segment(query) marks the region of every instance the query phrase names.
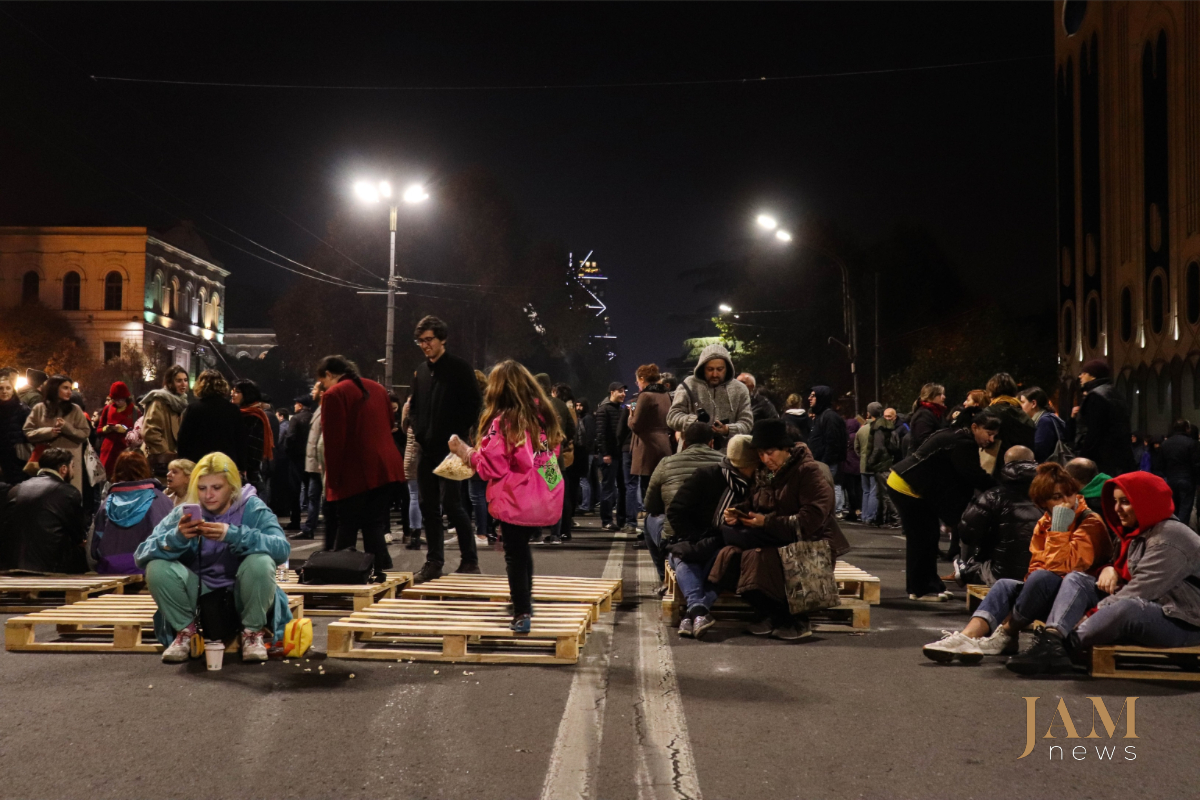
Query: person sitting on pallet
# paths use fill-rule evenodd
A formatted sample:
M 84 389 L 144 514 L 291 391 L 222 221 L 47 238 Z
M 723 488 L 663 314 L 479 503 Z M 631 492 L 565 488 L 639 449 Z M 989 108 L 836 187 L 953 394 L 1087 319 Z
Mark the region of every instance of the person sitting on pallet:
M 147 459 L 140 451 L 126 450 L 118 455 L 113 465 L 112 476 L 113 483 L 96 515 L 91 546 L 91 554 L 99 574 L 137 574 L 142 572 L 135 564 L 134 553 L 139 545 L 150 536 L 158 524 L 173 508 L 172 500 L 162 491 L 162 486 L 152 475 L 152 469 Z
M 791 614 L 787 598 L 788 584 L 794 577 L 786 573 L 778 549 L 799 541 L 829 541 L 832 554 L 829 566 L 851 548 L 838 526 L 832 521 L 835 502 L 832 476 L 813 456 L 806 443 L 792 443 L 784 420 L 768 419 L 755 423 L 750 444 L 757 452 L 761 462 L 745 500 L 724 512 L 723 538 L 726 546 L 719 555 L 710 576 L 717 584 L 736 585 L 737 593 L 765 618 L 749 627 L 750 634 L 792 641 L 812 635 L 807 614 Z
M 1009 449 L 1004 456 L 1004 464 L 997 476 L 999 484 L 976 496 L 964 512 L 958 527 L 959 539 L 966 558 L 956 558 L 954 576 L 958 585 L 979 584 L 992 586 L 1001 578 L 1020 580 L 1027 574 L 1031 555 L 1029 546 L 1037 522 L 1043 513 L 1040 507 L 1030 499 L 1029 489 L 1038 469 L 1032 449 L 1019 445 Z
M 1101 518 L 1089 510 L 1080 493 L 1080 485 L 1060 464 L 1048 463 L 1039 466 L 1029 489 L 1030 498 L 1046 512 L 1035 526 L 1029 548 L 1032 555 L 1024 582 L 1005 577 L 997 581 L 963 630 L 956 632 L 945 631 L 942 639 L 924 646 L 923 655 L 939 663 L 948 663 L 956 659 L 969 664 L 979 663 L 985 655 L 1015 654 L 1019 632 L 1037 620 L 1047 620 L 1056 599 L 1077 575 L 1092 581 L 1111 557 L 1110 539 Z
M 87 570 L 86 545 L 87 524 L 80 493 L 72 484 L 72 475 L 78 465 L 73 464 L 74 455 L 70 450 L 51 446 L 42 452 L 37 463 L 37 476 L 12 486 L 0 512 L 0 569 L 51 573 L 84 574 Z
M 1074 671 L 1071 653 L 1084 660 L 1093 646 L 1123 644 L 1162 649 L 1200 646 L 1200 536 L 1176 518 L 1171 488 L 1163 479 L 1150 473 L 1132 472 L 1106 481 L 1102 495 L 1103 516 L 1121 540 L 1115 560 L 1095 577 L 1082 573 L 1069 575 L 1031 648 L 1008 662 L 1009 669 L 1023 676 Z
M 685 429 L 685 450 L 660 462 L 652 479 L 647 508 L 658 502 L 653 494 L 660 480 L 662 500 L 666 498 L 671 475 L 679 465 L 692 464 L 692 472 L 672 494 L 665 511 L 667 523 L 663 532 L 678 589 L 685 596 L 686 608 L 679 626 L 679 636 L 699 638 L 716 623 L 711 610 L 719 595 L 706 579 L 724 543 L 719 529 L 727 508 L 743 500 L 758 466 L 758 455 L 750 446 L 750 435 L 736 435 L 729 440 L 724 458 L 717 463 L 699 466 L 711 454 L 720 457 L 720 453 L 691 439 L 713 439 L 711 425 L 697 421 Z
M 284 629 L 291 616 L 286 595 L 275 585 L 276 568 L 287 560 L 291 549 L 276 516 L 249 486 L 243 487 L 237 465 L 224 453 L 208 453 L 195 466 L 185 504 L 174 508 L 135 551 L 136 564 L 145 570 L 148 588 L 158 607 L 155 616 L 155 636 L 166 646 L 161 659 L 169 664 L 188 660 L 191 640 L 197 633 L 197 620 L 207 642 L 232 640 L 240 626 L 243 661 L 266 661 L 264 629 L 272 629 L 275 642 L 282 642 Z M 201 514 L 192 514 L 198 504 Z

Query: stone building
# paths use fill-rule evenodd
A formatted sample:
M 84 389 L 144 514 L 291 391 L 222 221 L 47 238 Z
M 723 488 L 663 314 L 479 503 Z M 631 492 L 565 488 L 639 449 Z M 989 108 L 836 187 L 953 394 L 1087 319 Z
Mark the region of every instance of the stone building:
M 1162 435 L 1178 416 L 1200 421 L 1200 76 L 1200 3 L 1171 0 L 1164 2 L 1092 2 L 1061 0 L 1055 3 L 1058 221 L 1059 355 L 1066 390 L 1084 361 L 1097 357 L 1109 360 L 1118 386 L 1130 400 L 1135 430 Z
M 62 312 L 98 361 L 120 356 L 123 347 L 142 347 L 155 370 L 175 363 L 185 367 L 193 377 L 206 366 L 217 363 L 212 347 L 224 341 L 225 278 L 230 274 L 214 262 L 202 240 L 186 225 L 161 235 L 136 227 L 0 227 L 0 309 L 36 301 Z

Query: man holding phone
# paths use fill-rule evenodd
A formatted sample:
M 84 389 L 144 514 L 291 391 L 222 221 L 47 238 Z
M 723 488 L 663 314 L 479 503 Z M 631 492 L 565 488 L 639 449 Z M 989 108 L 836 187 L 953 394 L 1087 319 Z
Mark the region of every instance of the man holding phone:
M 754 421 L 749 392 L 745 385 L 734 379 L 735 372 L 728 349 L 721 345 L 713 343 L 702 350 L 693 374 L 686 377 L 677 389 L 667 416 L 667 425 L 674 430 L 682 431 L 695 421 L 710 422 L 717 439 L 717 449 L 725 450 L 725 443 L 730 436 L 752 433 Z

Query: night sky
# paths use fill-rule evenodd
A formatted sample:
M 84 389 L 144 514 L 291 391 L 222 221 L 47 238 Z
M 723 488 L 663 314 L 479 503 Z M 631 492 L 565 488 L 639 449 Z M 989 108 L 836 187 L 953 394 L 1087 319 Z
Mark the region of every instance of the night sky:
M 858 3 L 766 4 L 231 4 L 3 4 L 0 11 L 0 224 L 125 224 L 163 228 L 185 218 L 220 231 L 213 219 L 301 261 L 316 243 L 300 226 L 319 233 L 334 213 L 352 204 L 352 180 L 381 172 L 431 183 L 430 223 L 436 224 L 436 183 L 463 169 L 481 166 L 499 175 L 539 234 L 565 243 L 579 257 L 590 250 L 610 279 L 609 296 L 624 379 L 639 363 L 676 357 L 694 324 L 666 316 L 708 309 L 716 298 L 696 296 L 677 274 L 749 248 L 754 213 L 768 208 L 785 220 L 812 214 L 838 221 L 868 242 L 903 222 L 925 226 L 942 243 L 971 289 L 1024 309 L 1054 311 L 1053 11 L 1050 3 Z M 214 255 L 230 269 L 228 326 L 266 325 L 262 310 L 295 277 L 212 241 Z M 460 88 L 387 91 L 232 88 L 92 81 L 91 75 L 208 82 Z M 702 83 L 732 79 L 883 70 L 1003 59 L 1005 63 L 786 81 Z M 573 88 L 480 88 L 549 85 Z

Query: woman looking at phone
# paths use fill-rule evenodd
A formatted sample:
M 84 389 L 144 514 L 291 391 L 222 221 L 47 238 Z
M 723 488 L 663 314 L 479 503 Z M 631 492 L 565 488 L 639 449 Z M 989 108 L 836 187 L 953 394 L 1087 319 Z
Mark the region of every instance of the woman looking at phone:
M 162 661 L 174 664 L 189 659 L 191 638 L 201 629 L 206 642 L 230 641 L 240 630 L 243 661 L 265 661 L 267 656 L 263 630 L 272 629 L 275 641 L 281 641 L 285 624 L 291 619 L 286 596 L 275 584 L 276 567 L 288 559 L 290 547 L 274 513 L 255 494 L 252 487 L 243 487 L 236 463 L 223 453 L 210 453 L 195 464 L 185 504 L 173 509 L 134 554 L 138 566 L 146 571 L 147 585 L 159 608 L 155 615 L 156 637 L 166 646 Z

